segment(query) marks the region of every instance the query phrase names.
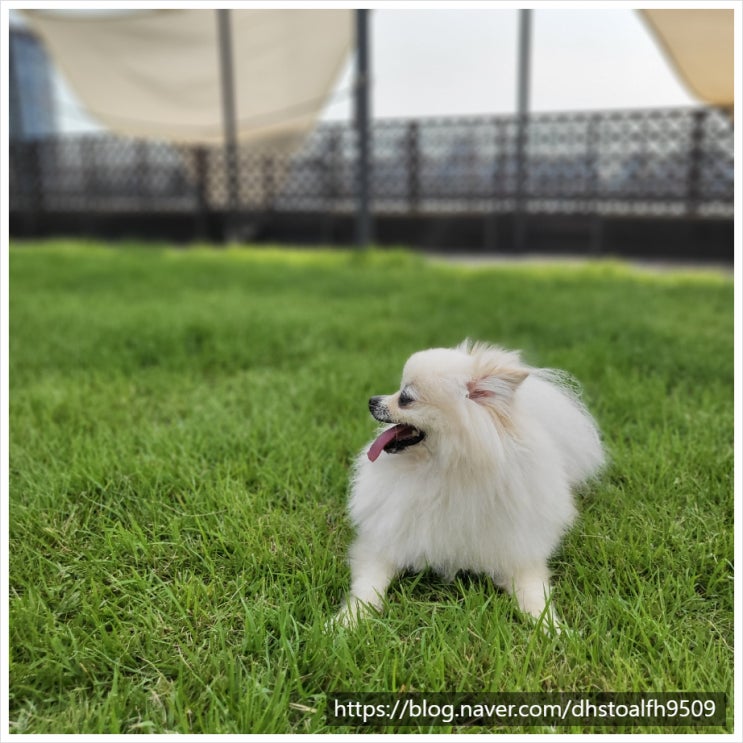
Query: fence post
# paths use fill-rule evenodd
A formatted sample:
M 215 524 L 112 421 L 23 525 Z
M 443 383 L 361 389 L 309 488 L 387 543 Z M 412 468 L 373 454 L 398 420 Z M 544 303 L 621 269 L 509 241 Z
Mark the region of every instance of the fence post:
M 238 241 L 237 217 L 239 194 L 239 158 L 237 138 L 237 120 L 233 63 L 231 18 L 229 9 L 217 10 L 218 37 L 223 116 L 224 144 L 225 185 L 227 193 L 227 199 L 223 235 L 223 242 Z
M 586 143 L 586 160 L 587 180 L 586 197 L 590 210 L 595 211 L 596 203 L 598 199 L 598 165 L 599 155 L 598 145 L 599 115 L 591 115 L 587 122 Z
M 275 195 L 275 156 L 270 154 L 262 156 L 261 164 L 263 200 L 264 211 L 268 214 L 272 211 L 274 205 Z
M 508 167 L 506 137 L 506 123 L 504 119 L 493 118 L 495 149 L 492 165 L 491 200 L 490 208 L 486 217 L 484 229 L 484 239 L 485 247 L 493 252 L 497 250 L 499 241 L 498 234 L 498 223 L 499 219 L 497 207 L 498 199 L 503 199 L 507 194 L 506 180 Z
M 203 240 L 210 240 L 209 219 L 208 176 L 208 151 L 206 147 L 202 146 L 198 146 L 193 149 L 195 172 L 195 178 L 198 220 L 198 229 Z
M 516 212 L 514 230 L 514 244 L 517 251 L 521 252 L 525 249 L 526 227 L 526 154 L 527 130 L 529 119 L 531 44 L 531 10 L 519 10 L 519 17 L 518 84 L 517 99 L 517 185 Z
M 30 173 L 32 200 L 32 211 L 37 220 L 45 208 L 45 188 L 41 154 L 40 150 L 41 146 L 39 140 L 34 140 L 29 144 Z
M 83 197 L 88 211 L 92 213 L 91 202 L 93 197 L 97 190 L 95 161 L 95 145 L 94 140 L 91 136 L 86 136 L 80 140 L 80 152 L 82 164 L 83 176 Z
M 324 194 L 324 198 L 323 240 L 330 245 L 334 242 L 334 225 L 339 209 L 342 192 L 342 167 L 341 130 L 336 126 L 332 126 L 328 131 L 325 162 L 326 186 Z
M 595 254 L 601 253 L 603 249 L 603 225 L 602 218 L 598 211 L 599 193 L 599 130 L 600 118 L 597 114 L 592 116 L 588 119 L 586 142 L 587 151 L 586 155 L 588 180 L 586 192 L 586 200 L 587 210 L 590 214 L 590 251 Z
M 411 121 L 408 126 L 407 137 L 407 153 L 408 189 L 409 209 L 412 213 L 418 211 L 420 202 L 420 157 L 419 134 L 419 123 L 416 121 Z
M 80 142 L 80 158 L 83 164 L 83 196 L 86 206 L 82 219 L 86 232 L 90 235 L 98 235 L 99 214 L 105 209 L 105 192 L 102 186 L 98 167 L 97 138 L 93 135 L 84 137 Z M 109 143 L 110 139 L 101 139 L 101 143 Z
M 139 140 L 136 144 L 137 157 L 135 166 L 137 177 L 140 200 L 140 208 L 147 210 L 151 205 L 151 196 L 149 191 L 150 181 L 149 175 L 148 144 L 145 140 Z
M 693 111 L 692 129 L 691 133 L 687 182 L 687 194 L 686 213 L 691 216 L 697 214 L 701 195 L 700 181 L 702 168 L 704 131 L 708 110 L 703 108 Z
M 16 194 L 22 215 L 24 235 L 36 236 L 41 234 L 42 222 L 41 218 L 45 205 L 45 199 L 38 141 L 18 141 L 10 143 L 9 152 L 15 150 L 19 163 L 11 169 L 16 170 L 18 187 Z
M 327 195 L 328 199 L 327 210 L 333 209 L 337 206 L 337 202 L 340 192 L 340 143 L 339 130 L 334 127 L 329 131 L 328 144 L 328 180 Z
M 97 235 L 97 221 L 96 216 L 101 207 L 101 201 L 95 199 L 99 192 L 99 180 L 97 170 L 96 140 L 94 136 L 85 136 L 80 142 L 80 152 L 83 175 L 83 196 L 85 208 L 82 219 L 86 232 L 90 235 Z
M 527 138 L 528 114 L 520 114 L 517 119 L 516 164 L 516 189 L 514 235 L 514 246 L 517 252 L 525 251 L 526 235 L 526 212 L 527 190 L 527 159 L 526 148 Z
M 356 180 L 357 194 L 356 239 L 357 247 L 365 249 L 370 246 L 372 239 L 372 224 L 371 203 L 373 187 L 371 172 L 373 158 L 371 141 L 372 133 L 370 129 L 370 76 L 369 9 L 357 9 L 355 13 L 356 27 L 356 68 L 355 91 L 355 121 L 357 145 Z

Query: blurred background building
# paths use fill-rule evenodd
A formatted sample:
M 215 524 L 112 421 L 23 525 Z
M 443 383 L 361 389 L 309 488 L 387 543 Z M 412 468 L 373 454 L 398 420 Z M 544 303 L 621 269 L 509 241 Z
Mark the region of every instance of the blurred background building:
M 55 113 L 52 73 L 52 64 L 43 45 L 35 34 L 24 28 L 15 27 L 10 31 L 9 48 L 9 134 L 11 140 L 30 140 L 51 137 L 57 133 L 57 121 Z

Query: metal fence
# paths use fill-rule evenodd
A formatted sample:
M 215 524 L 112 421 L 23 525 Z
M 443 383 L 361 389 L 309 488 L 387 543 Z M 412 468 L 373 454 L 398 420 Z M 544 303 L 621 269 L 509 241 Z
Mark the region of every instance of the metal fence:
M 699 108 L 532 115 L 523 124 L 524 148 L 518 148 L 520 121 L 514 116 L 375 122 L 373 130 L 372 194 L 375 214 L 480 213 L 522 210 L 528 213 L 731 216 L 733 212 L 733 132 L 730 118 L 715 109 Z M 117 212 L 168 213 L 224 211 L 228 205 L 224 150 L 220 147 L 184 147 L 104 135 L 10 143 L 10 208 L 11 212 Z M 355 132 L 349 124 L 320 125 L 291 156 L 242 146 L 239 153 L 237 209 L 246 213 L 317 212 L 350 212 L 355 209 Z

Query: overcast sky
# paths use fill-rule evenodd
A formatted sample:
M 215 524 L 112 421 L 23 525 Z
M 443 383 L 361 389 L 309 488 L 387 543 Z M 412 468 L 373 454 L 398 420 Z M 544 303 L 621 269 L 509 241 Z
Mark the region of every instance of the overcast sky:
M 420 116 L 507 113 L 515 110 L 518 11 L 505 9 L 459 10 L 376 10 L 372 12 L 371 39 L 373 73 L 373 114 L 377 117 L 416 117 Z M 691 98 L 670 67 L 636 11 L 629 9 L 566 9 L 539 9 L 532 12 L 531 110 L 539 111 L 694 105 L 698 102 Z M 349 119 L 352 66 L 351 59 L 322 118 L 327 119 Z M 87 129 L 84 115 L 78 113 L 74 96 L 59 85 L 58 106 L 63 131 Z
M 514 112 L 516 102 L 516 72 L 518 29 L 518 10 L 391 10 L 372 13 L 372 44 L 374 81 L 373 112 L 378 117 Z M 539 111 L 687 105 L 695 104 L 673 72 L 636 11 L 628 9 L 545 10 L 532 11 L 532 48 L 531 109 Z M 328 107 L 325 117 L 340 118 L 349 116 L 349 105 L 336 104 Z M 349 88 L 351 77 L 350 67 L 340 82 L 340 89 Z

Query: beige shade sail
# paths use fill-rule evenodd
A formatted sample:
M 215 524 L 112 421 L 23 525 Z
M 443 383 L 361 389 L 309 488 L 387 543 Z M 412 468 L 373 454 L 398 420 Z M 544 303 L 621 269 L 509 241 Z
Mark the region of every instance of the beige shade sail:
M 716 9 L 662 9 L 640 11 L 675 69 L 694 96 L 705 102 L 732 110 L 734 103 L 734 10 Z
M 184 143 L 209 143 L 223 140 L 222 101 L 216 10 L 153 10 L 101 15 L 25 10 L 23 15 L 39 36 L 89 113 L 111 130 L 125 135 Z M 348 56 L 352 41 L 352 10 L 231 10 L 231 21 L 238 140 L 268 147 L 291 148 L 301 141 L 315 123 Z

